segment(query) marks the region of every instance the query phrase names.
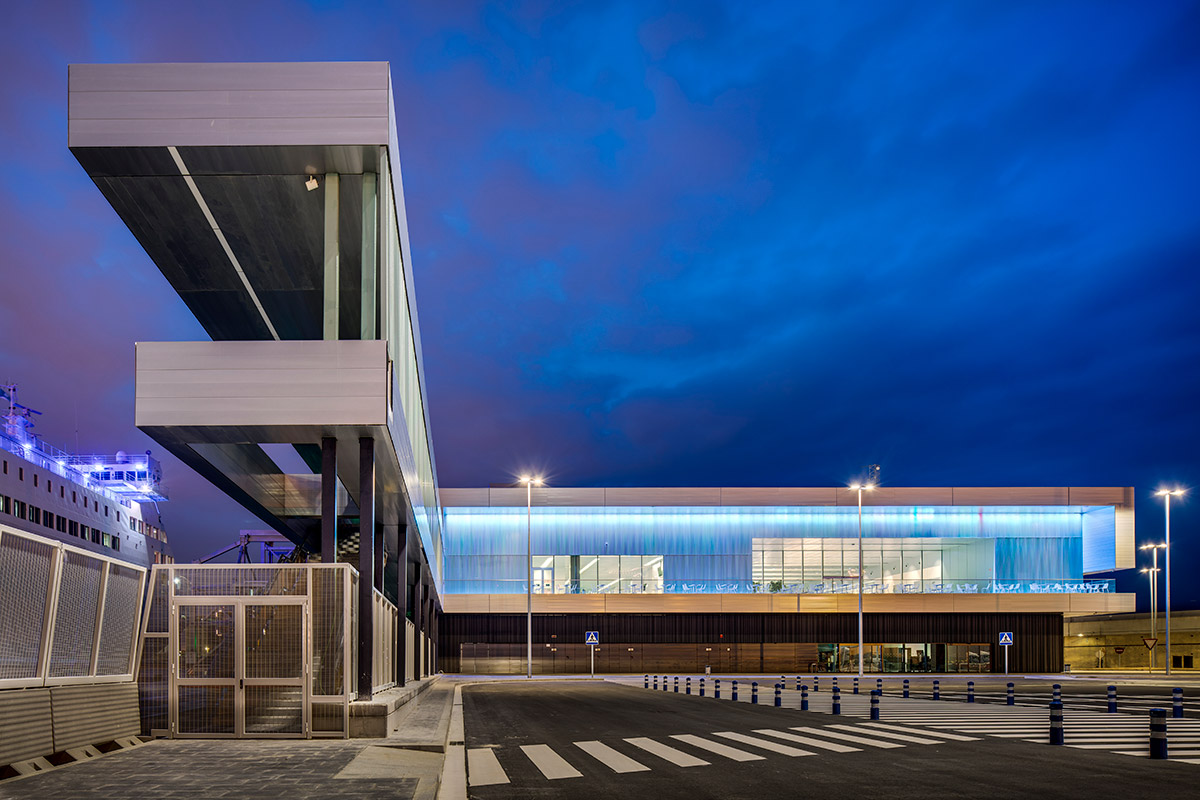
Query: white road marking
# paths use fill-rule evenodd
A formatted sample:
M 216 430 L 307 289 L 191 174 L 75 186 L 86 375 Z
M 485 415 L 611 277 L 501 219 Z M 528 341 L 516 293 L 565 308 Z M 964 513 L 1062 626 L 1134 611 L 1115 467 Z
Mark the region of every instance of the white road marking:
M 871 729 L 867 731 L 863 731 L 859 726 L 840 724 L 830 725 L 830 727 L 841 730 L 846 730 L 854 732 L 866 733 L 872 735 L 914 744 L 943 744 L 941 740 L 933 738 L 918 737 L 879 729 Z
M 720 743 L 710 741 L 691 734 L 674 735 L 670 737 L 693 746 L 736 761 L 742 762 L 756 760 L 766 760 L 763 756 L 736 749 Z
M 624 739 L 629 743 L 677 766 L 684 767 L 704 766 L 710 763 L 692 755 L 645 737 L 637 737 Z
M 870 739 L 858 736 L 854 736 L 824 728 L 792 727 L 791 730 L 815 736 L 822 736 L 885 749 L 905 747 L 904 745 L 893 742 Z
M 551 780 L 569 778 L 582 777 L 581 773 L 572 766 L 547 745 L 542 744 L 524 745 L 519 747 L 546 778 Z
M 789 732 L 766 729 L 759 729 L 754 732 L 778 738 L 838 753 L 853 752 L 861 752 L 861 748 L 800 736 Z
M 791 757 L 815 755 L 815 753 L 757 737 L 735 732 L 725 731 L 727 732 L 715 732 L 714 735 L 774 752 Z
M 930 731 L 896 725 L 887 724 L 879 722 L 862 723 L 864 726 L 883 730 L 883 729 L 892 730 L 903 733 L 910 733 L 936 737 L 952 741 L 978 741 L 978 737 L 964 736 L 938 731 Z
M 575 745 L 617 773 L 648 771 L 650 768 L 619 752 L 605 744 L 595 740 L 589 741 L 574 742 Z
M 467 749 L 467 760 L 470 786 L 483 786 L 509 783 L 510 781 L 491 748 L 485 747 Z

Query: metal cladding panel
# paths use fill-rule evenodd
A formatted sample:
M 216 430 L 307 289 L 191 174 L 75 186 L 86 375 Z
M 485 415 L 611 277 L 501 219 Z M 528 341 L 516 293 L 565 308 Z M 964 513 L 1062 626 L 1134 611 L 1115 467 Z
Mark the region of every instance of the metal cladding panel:
M 216 426 L 278 426 L 387 425 L 387 342 L 378 341 L 284 341 L 152 343 L 137 343 L 136 425 L 147 427 Z
M 138 692 L 136 682 L 53 687 L 50 691 L 54 714 L 54 751 L 108 741 L 119 737 L 136 736 L 140 730 L 138 707 Z
M 947 506 L 954 505 L 954 491 L 948 487 L 879 487 L 870 491 L 863 491 L 863 506 Z M 838 505 L 857 505 L 857 492 L 848 489 L 838 493 Z
M 471 505 L 501 507 L 524 507 L 530 499 L 533 507 L 580 507 L 587 506 L 596 507 L 605 505 L 605 489 L 580 488 L 542 487 L 535 486 L 529 498 L 525 487 L 513 488 L 495 488 L 484 490 L 441 490 L 445 492 L 487 492 L 483 502 L 477 504 L 464 502 L 447 503 L 443 499 L 443 505 L 466 506 Z M 470 499 L 479 499 L 479 494 L 469 494 Z
M 605 488 L 605 506 L 640 506 L 644 507 L 665 506 L 722 506 L 721 488 L 640 488 Z
M 1133 507 L 1133 487 L 1069 487 L 1069 505 L 1090 506 L 1100 506 L 1105 505 Z
M 837 504 L 837 494 L 839 490 L 835 488 L 762 487 L 721 487 L 721 504 L 725 506 L 832 506 Z
M 48 754 L 56 751 L 53 745 L 50 694 L 49 689 L 28 689 L 11 691 L 0 691 L 0 766 Z
M 962 506 L 1027 505 L 1067 505 L 1069 500 L 1067 487 L 954 487 L 953 492 L 954 505 Z
M 388 66 L 386 62 L 353 63 L 87 64 L 69 66 L 68 97 L 69 114 L 68 139 L 69 147 L 120 147 L 296 145 L 388 145 L 391 126 Z
M 1128 569 L 1136 566 L 1135 538 L 1135 518 L 1132 503 L 1127 507 L 1115 509 L 1115 569 Z
M 485 488 L 442 488 L 440 492 L 441 503 L 442 507 L 487 507 L 489 503 L 489 490 Z

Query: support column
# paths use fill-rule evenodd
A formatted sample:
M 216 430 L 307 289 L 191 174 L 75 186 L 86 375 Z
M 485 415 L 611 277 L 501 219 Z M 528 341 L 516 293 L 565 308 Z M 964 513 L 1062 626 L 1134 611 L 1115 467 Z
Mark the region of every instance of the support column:
M 377 176 L 373 173 L 363 173 L 362 221 L 360 340 L 372 340 L 376 338 L 377 272 Z
M 337 340 L 339 336 L 340 276 L 339 205 L 339 174 L 331 172 L 325 174 L 324 241 L 324 268 L 323 339 L 328 340 Z
M 375 538 L 374 561 L 374 587 L 382 593 L 384 589 L 384 572 L 386 564 L 385 538 L 382 526 L 376 526 Z
M 414 679 L 419 680 L 423 677 L 422 668 L 422 613 L 423 606 L 422 599 L 423 585 L 420 567 L 418 563 L 415 567 L 415 575 L 413 592 L 414 651 L 413 655 L 414 671 Z
M 336 440 L 332 437 L 325 437 L 321 439 L 322 459 L 321 486 L 321 554 L 323 563 L 331 564 L 336 562 L 337 544 L 336 540 L 337 522 L 337 475 Z
M 425 634 L 429 641 L 424 645 L 425 674 L 430 675 L 433 673 L 431 656 L 432 652 L 432 612 L 433 604 L 429 586 L 426 586 L 423 592 L 425 600 Z
M 397 581 L 397 609 L 399 622 L 396 640 L 396 646 L 394 662 L 397 670 L 396 681 L 397 685 L 401 687 L 406 685 L 407 650 L 406 643 L 408 596 L 407 578 L 408 568 L 407 525 L 402 523 L 398 526 Z
M 360 488 L 359 499 L 360 515 L 359 538 L 359 568 L 358 659 L 358 694 L 360 699 L 370 699 L 372 695 L 374 651 L 374 570 L 376 541 L 375 520 L 375 463 L 373 438 L 360 438 L 359 443 L 359 472 Z

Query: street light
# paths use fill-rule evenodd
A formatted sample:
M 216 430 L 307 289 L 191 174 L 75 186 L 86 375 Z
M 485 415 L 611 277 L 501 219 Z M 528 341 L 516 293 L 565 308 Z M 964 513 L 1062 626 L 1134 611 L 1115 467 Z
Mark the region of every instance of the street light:
M 1156 492 L 1157 496 L 1164 497 L 1165 505 L 1165 544 L 1166 564 L 1165 575 L 1166 579 L 1165 594 L 1165 617 L 1166 653 L 1165 674 L 1170 675 L 1172 666 L 1170 616 L 1171 611 L 1170 528 L 1170 500 L 1172 496 L 1182 496 L 1186 490 L 1179 488 L 1169 490 L 1163 489 Z
M 858 503 L 858 674 L 861 679 L 863 675 L 863 652 L 864 648 L 863 633 L 863 552 L 862 529 L 862 492 L 875 489 L 874 484 L 852 484 L 849 488 L 857 491 Z
M 525 484 L 527 488 L 527 619 L 527 678 L 532 678 L 532 558 L 531 513 L 532 485 L 543 485 L 543 479 L 539 477 L 533 477 L 526 475 L 520 478 L 519 482 Z
M 1157 629 L 1156 625 L 1157 607 L 1157 574 L 1160 570 L 1157 565 L 1157 554 L 1159 549 L 1165 549 L 1165 544 L 1147 544 L 1140 547 L 1141 550 L 1151 550 L 1153 559 L 1152 568 L 1143 568 L 1140 572 L 1147 573 L 1150 581 L 1151 605 L 1151 639 L 1155 641 L 1155 646 L 1150 649 L 1150 668 L 1152 672 L 1155 667 L 1155 653 L 1157 641 Z

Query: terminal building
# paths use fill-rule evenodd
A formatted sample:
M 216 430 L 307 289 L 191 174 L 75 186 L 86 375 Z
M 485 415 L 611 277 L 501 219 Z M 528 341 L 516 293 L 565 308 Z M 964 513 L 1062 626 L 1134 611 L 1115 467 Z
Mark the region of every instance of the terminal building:
M 448 672 L 485 673 L 522 672 L 525 666 L 527 574 L 532 574 L 534 672 L 585 673 L 591 655 L 582 638 L 588 629 L 601 632 L 595 667 L 604 672 L 767 672 L 858 670 L 859 493 L 845 488 L 534 488 L 528 498 L 525 489 L 443 489 L 445 556 L 441 667 Z M 880 488 L 863 494 L 861 543 L 865 670 L 875 673 L 1004 671 L 998 634 L 1012 632 L 1010 669 L 1053 672 L 1063 669 L 1063 618 L 1133 610 L 1134 595 L 1114 593 L 1114 581 L 1089 576 L 1134 566 L 1132 488 Z

